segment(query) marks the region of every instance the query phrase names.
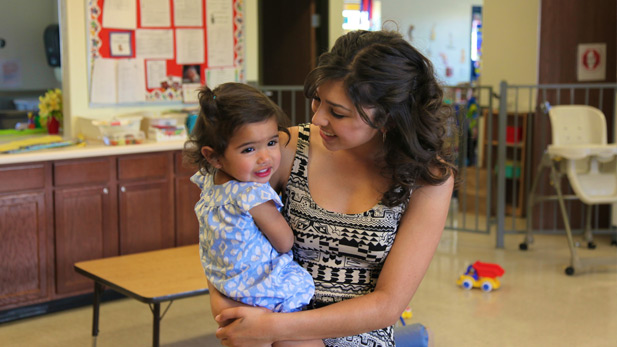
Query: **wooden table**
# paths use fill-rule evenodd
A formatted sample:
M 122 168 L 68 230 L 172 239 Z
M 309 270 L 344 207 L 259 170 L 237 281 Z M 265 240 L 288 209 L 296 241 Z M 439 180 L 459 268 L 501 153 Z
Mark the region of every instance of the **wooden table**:
M 94 280 L 95 284 L 93 310 L 93 322 L 92 335 L 95 340 L 98 335 L 98 326 L 100 297 L 105 286 L 111 289 L 149 305 L 153 314 L 153 346 L 159 346 L 160 322 L 162 318 L 160 310 L 160 303 L 177 299 L 191 297 L 208 293 L 207 282 L 199 257 L 198 245 L 190 245 L 181 247 L 93 260 L 75 263 L 74 267 L 77 272 Z

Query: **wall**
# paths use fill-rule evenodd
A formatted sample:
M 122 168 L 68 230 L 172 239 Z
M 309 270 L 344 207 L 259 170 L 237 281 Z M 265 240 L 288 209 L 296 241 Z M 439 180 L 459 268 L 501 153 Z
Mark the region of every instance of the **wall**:
M 382 1 L 382 15 L 383 28 L 398 30 L 417 48 L 432 61 L 437 75 L 444 84 L 451 85 L 470 81 L 470 60 L 471 20 L 472 6 L 482 6 L 482 0 L 441 0 L 435 1 L 415 0 Z M 452 70 L 449 77 L 446 72 L 447 68 Z M 395 23 L 386 23 L 390 20 Z M 413 30 L 409 30 L 413 24 Z
M 498 0 L 447 0 L 436 1 L 428 3 L 420 0 L 406 1 L 382 1 L 382 20 L 390 19 L 398 22 L 399 30 L 405 34 L 410 24 L 414 25 L 414 42 L 420 49 L 431 50 L 431 58 L 443 75 L 443 61 L 439 60 L 439 50 L 445 51 L 449 61 L 459 62 L 460 68 L 454 70 L 455 76 L 469 76 L 468 49 L 472 5 L 483 5 L 484 37 L 481 84 L 498 87 L 500 81 L 506 80 L 510 83 L 532 84 L 537 82 L 538 28 L 539 0 L 520 0 L 515 2 Z M 71 117 L 80 115 L 105 116 L 142 110 L 157 112 L 169 109 L 169 105 L 138 107 L 118 107 L 90 108 L 88 101 L 85 0 L 60 0 L 61 4 L 63 56 L 63 75 L 66 113 L 65 134 L 73 136 Z M 247 37 L 246 48 L 246 75 L 248 81 L 259 81 L 258 75 L 257 0 L 245 0 L 246 32 Z M 342 33 L 342 0 L 332 0 L 329 5 L 330 47 Z M 430 41 L 430 33 L 434 24 L 440 24 L 435 26 L 435 42 Z M 466 49 L 466 63 L 461 63 L 461 49 Z M 445 84 L 455 83 L 457 79 L 444 79 Z M 450 41 L 450 31 L 452 35 L 452 49 L 447 48 Z M 442 28 L 441 23 L 447 23 Z M 440 46 L 436 43 L 439 38 Z
M 0 91 L 33 91 L 59 87 L 60 85 L 54 74 L 54 69 L 47 64 L 43 36 L 45 28 L 50 24 L 58 24 L 58 7 L 55 1 L 47 0 L 29 0 L 27 1 L 11 1 L 10 6 L 3 3 L 0 10 L 0 35 L 6 42 L 5 48 L 0 48 L 0 69 L 5 62 L 14 60 L 19 62 L 21 78 L 21 82 L 14 84 L 3 84 L 2 71 L 0 70 Z
M 483 11 L 483 31 L 484 39 L 480 81 L 480 85 L 493 86 L 498 93 L 500 81 L 506 81 L 510 84 L 536 84 L 538 80 L 538 67 L 539 8 L 540 0 L 522 0 L 514 1 L 492 0 L 484 0 Z

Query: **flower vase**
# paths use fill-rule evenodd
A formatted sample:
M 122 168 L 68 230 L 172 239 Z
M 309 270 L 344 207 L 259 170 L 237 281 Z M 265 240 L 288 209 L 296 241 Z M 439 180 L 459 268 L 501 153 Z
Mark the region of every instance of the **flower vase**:
M 47 124 L 48 134 L 58 134 L 60 125 L 58 120 L 53 116 L 51 116 Z

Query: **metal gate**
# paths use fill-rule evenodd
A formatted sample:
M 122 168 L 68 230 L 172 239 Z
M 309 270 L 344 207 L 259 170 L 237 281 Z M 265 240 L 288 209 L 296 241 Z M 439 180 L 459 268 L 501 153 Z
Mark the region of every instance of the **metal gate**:
M 542 85 L 512 85 L 502 82 L 498 94 L 489 86 L 444 86 L 444 101 L 452 106 L 453 114 L 448 125 L 450 142 L 459 171 L 458 178 L 459 184 L 454 191 L 446 226 L 450 230 L 488 234 L 495 229 L 497 248 L 504 248 L 504 234 L 526 232 L 526 199 L 530 187 L 530 183 L 541 154 L 550 142 L 550 133 L 547 113 L 550 106 L 564 104 L 581 104 L 594 106 L 604 111 L 609 126 L 609 139 L 615 140 L 615 99 L 617 84 L 564 84 Z M 311 121 L 310 101 L 304 97 L 302 86 L 257 86 L 279 104 L 289 116 L 293 125 Z M 542 210 L 533 215 L 551 216 L 541 222 L 536 221 L 532 223 L 535 233 L 563 233 L 556 202 L 545 202 L 538 207 Z M 606 216 L 612 214 L 609 207 L 602 206 L 594 210 L 594 232 L 610 231 Z M 568 205 L 569 212 L 583 207 L 573 202 Z M 540 183 L 539 191 L 549 189 L 548 182 Z

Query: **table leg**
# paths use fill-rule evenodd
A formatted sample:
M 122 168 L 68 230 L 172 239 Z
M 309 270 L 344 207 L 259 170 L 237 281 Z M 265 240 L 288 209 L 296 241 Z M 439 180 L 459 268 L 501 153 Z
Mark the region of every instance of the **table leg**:
M 99 329 L 99 319 L 100 297 L 103 290 L 103 285 L 95 281 L 94 291 L 93 310 L 93 322 L 92 327 L 93 345 L 96 345 L 96 338 L 98 335 Z
M 160 325 L 160 319 L 161 321 L 160 312 L 160 303 L 155 303 L 154 302 L 152 311 L 153 313 L 153 347 L 159 347 Z

